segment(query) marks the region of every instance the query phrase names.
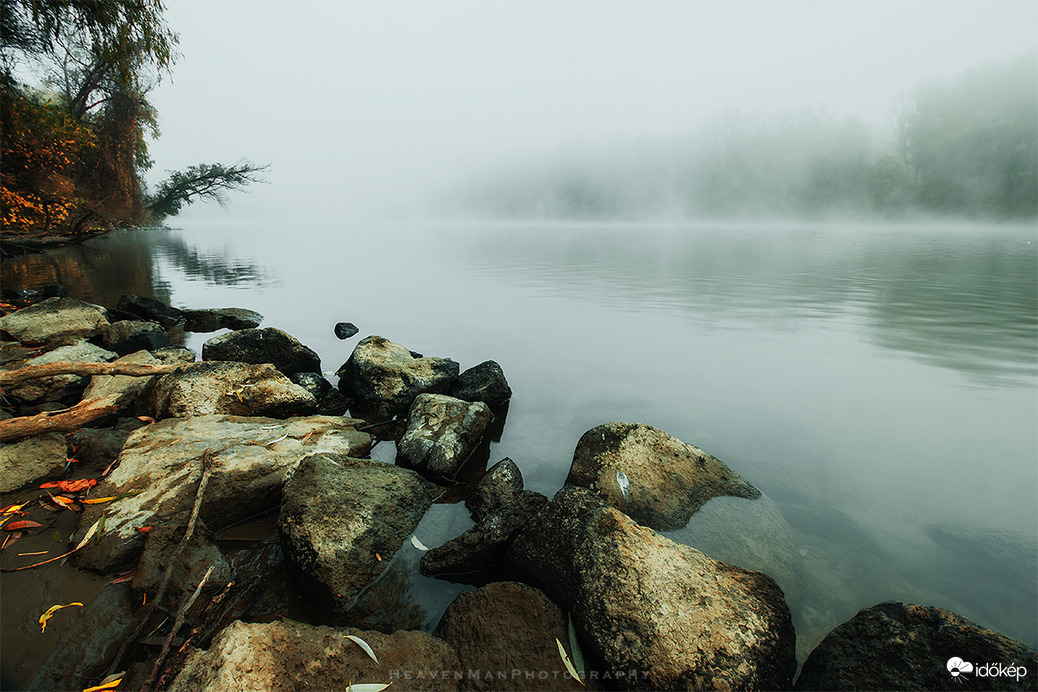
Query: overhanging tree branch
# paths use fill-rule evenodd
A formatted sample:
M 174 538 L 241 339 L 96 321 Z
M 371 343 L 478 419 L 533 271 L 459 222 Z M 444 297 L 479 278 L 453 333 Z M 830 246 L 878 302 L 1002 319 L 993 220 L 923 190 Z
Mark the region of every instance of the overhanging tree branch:
M 145 206 L 152 216 L 158 219 L 178 214 L 183 205 L 192 203 L 198 199 L 214 199 L 223 205 L 227 192 L 243 189 L 252 183 L 263 182 L 263 174 L 271 167 L 268 165 L 258 166 L 244 160 L 228 166 L 218 163 L 192 166 L 183 171 L 173 172 L 167 180 L 160 184 L 155 195 L 148 198 Z

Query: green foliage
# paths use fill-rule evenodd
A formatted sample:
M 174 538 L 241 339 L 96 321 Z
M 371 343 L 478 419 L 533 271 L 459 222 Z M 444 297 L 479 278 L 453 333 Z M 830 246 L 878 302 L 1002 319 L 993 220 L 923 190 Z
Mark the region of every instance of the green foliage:
M 184 204 L 190 204 L 199 199 L 213 199 L 222 204 L 225 200 L 225 192 L 242 189 L 251 183 L 262 181 L 262 175 L 270 166 L 256 166 L 244 160 L 229 166 L 218 164 L 200 164 L 181 171 L 174 172 L 159 185 L 155 195 L 148 197 L 145 203 L 147 211 L 157 220 L 178 214 Z

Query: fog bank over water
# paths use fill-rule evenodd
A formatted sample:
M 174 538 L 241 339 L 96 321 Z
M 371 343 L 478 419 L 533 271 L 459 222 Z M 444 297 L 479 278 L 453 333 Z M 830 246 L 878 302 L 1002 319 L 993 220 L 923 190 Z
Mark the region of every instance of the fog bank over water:
M 502 176 L 540 162 L 592 158 L 619 148 L 652 159 L 687 142 L 718 124 L 810 115 L 838 127 L 834 136 L 853 146 L 863 138 L 886 146 L 893 103 L 921 85 L 951 80 L 974 67 L 1017 59 L 1034 49 L 1038 32 L 1038 5 L 1032 2 L 446 2 L 216 1 L 174 0 L 168 7 L 169 23 L 180 32 L 182 57 L 173 72 L 151 95 L 160 115 L 163 135 L 150 150 L 156 162 L 152 177 L 205 160 L 232 161 L 242 156 L 273 165 L 268 183 L 234 199 L 226 211 L 211 205 L 188 208 L 186 217 L 272 217 L 405 216 L 445 210 L 442 203 L 486 182 L 489 174 Z M 637 169 L 617 171 L 651 188 L 652 182 Z M 668 201 L 675 213 L 689 211 Z

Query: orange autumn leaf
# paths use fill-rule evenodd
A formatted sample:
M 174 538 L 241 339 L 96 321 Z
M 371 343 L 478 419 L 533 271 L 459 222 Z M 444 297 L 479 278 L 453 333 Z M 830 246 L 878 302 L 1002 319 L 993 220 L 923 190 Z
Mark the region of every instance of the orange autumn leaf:
M 8 505 L 0 510 L 0 516 L 15 514 L 22 514 L 21 509 L 29 503 L 25 502 L 26 503 Z
M 30 520 L 23 520 L 21 521 L 12 522 L 3 526 L 3 530 L 12 531 L 41 527 L 43 524 Z
M 97 483 L 97 479 L 82 479 L 73 481 L 61 481 L 46 483 L 40 486 L 41 489 L 50 488 L 57 488 L 66 492 L 80 492 L 94 487 Z
M 56 605 L 49 608 L 39 619 L 39 624 L 41 624 L 41 633 L 45 632 L 46 626 L 48 621 L 56 611 L 66 607 L 75 606 L 83 607 L 83 603 L 78 602 L 75 602 L 64 605 Z
M 113 676 L 111 680 L 103 683 L 97 686 L 87 688 L 82 691 L 84 692 L 100 692 L 117 689 L 121 683 L 123 674 L 120 673 Z
M 150 533 L 153 529 L 153 526 L 145 526 L 141 527 L 137 527 L 137 531 L 141 533 L 146 535 Z

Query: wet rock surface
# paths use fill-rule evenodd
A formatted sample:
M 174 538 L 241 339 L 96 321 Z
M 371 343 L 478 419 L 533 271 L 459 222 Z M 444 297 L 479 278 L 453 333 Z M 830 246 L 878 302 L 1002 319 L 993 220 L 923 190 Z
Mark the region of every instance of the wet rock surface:
M 155 298 L 148 297 L 131 294 L 124 294 L 118 301 L 115 309 L 117 313 L 128 316 L 129 318 L 157 323 L 166 329 L 183 325 L 185 320 L 182 311 L 172 307 Z
M 197 416 L 215 414 L 282 417 L 304 415 L 315 412 L 317 403 L 313 396 L 303 388 L 291 382 L 279 371 L 269 364 L 251 364 L 232 362 L 200 363 L 187 370 L 162 376 L 148 394 L 147 409 L 154 418 Z
M 424 393 L 447 393 L 459 373 L 459 363 L 446 358 L 417 357 L 404 347 L 379 336 L 369 336 L 359 342 L 348 360 L 336 373 L 340 375 L 339 388 L 355 407 L 354 415 L 381 421 L 406 413 L 417 395 Z
M 126 441 L 114 472 L 95 489 L 99 497 L 136 491 L 140 493 L 122 499 L 105 509 L 93 505 L 85 510 L 76 540 L 81 539 L 86 529 L 104 513 L 106 517 L 104 533 L 73 556 L 79 565 L 100 571 L 112 571 L 136 560 L 145 543 L 138 528 L 163 523 L 193 503 L 202 471 L 202 455 L 211 449 L 214 465 L 199 515 L 214 532 L 241 520 L 278 506 L 285 480 L 302 458 L 315 453 L 366 455 L 370 447 L 370 436 L 354 428 L 361 421 L 325 416 L 300 417 L 287 421 L 267 418 L 214 415 L 160 421 L 135 431 Z
M 63 374 L 32 379 L 6 388 L 5 393 L 18 398 L 25 403 L 38 403 L 48 401 L 60 401 L 80 393 L 87 384 L 88 378 L 72 374 Z M 119 356 L 113 352 L 83 341 L 77 341 L 76 343 L 65 345 L 28 360 L 24 365 L 31 366 L 65 361 L 80 362 L 107 362 L 115 359 Z
M 526 582 L 542 587 L 555 602 L 572 614 L 575 625 L 607 669 L 646 671 L 630 682 L 630 689 L 789 689 L 796 666 L 794 629 L 781 590 L 770 577 L 719 562 L 689 547 L 679 545 L 638 524 L 584 488 L 566 487 L 518 534 L 509 553 L 509 561 Z
M 409 537 L 441 489 L 412 471 L 378 462 L 322 453 L 302 459 L 284 490 L 278 526 L 289 572 L 310 600 L 318 605 L 336 621 L 343 622 L 360 591 L 374 581 L 389 565 L 382 557 L 392 556 Z
M 760 492 L 722 462 L 699 449 L 648 425 L 616 422 L 599 426 L 586 432 L 578 442 L 566 483 L 587 488 L 607 502 L 642 524 L 661 531 L 684 527 L 691 516 L 710 498 L 725 495 L 754 499 L 760 496 Z M 626 499 L 620 485 L 617 473 L 624 473 L 629 485 Z
M 72 338 L 89 338 L 99 333 L 102 327 L 108 324 L 108 312 L 104 307 L 67 297 L 54 297 L 35 304 L 11 314 L 0 317 L 0 331 L 5 332 L 18 341 L 32 344 Z
M 0 493 L 12 492 L 40 480 L 60 478 L 65 470 L 67 454 L 66 438 L 56 432 L 40 436 L 27 438 L 13 443 L 0 444 Z
M 158 324 L 151 322 L 131 320 L 121 320 L 102 327 L 100 333 L 101 343 L 105 348 L 121 355 L 125 355 L 142 350 L 153 350 L 170 346 L 172 342 L 167 330 Z
M 184 330 L 192 332 L 211 332 L 226 328 L 233 330 L 256 328 L 261 324 L 264 318 L 260 313 L 242 308 L 230 307 L 222 308 L 183 310 L 185 321 Z
M 321 362 L 318 354 L 282 330 L 272 327 L 261 329 L 244 329 L 213 337 L 204 343 L 202 349 L 202 361 L 229 361 L 255 364 L 270 363 L 282 373 L 289 376 L 301 372 L 321 372 Z
M 498 406 L 511 399 L 512 393 L 501 367 L 496 361 L 488 360 L 462 372 L 452 386 L 449 392 L 450 396 L 467 401 L 480 401 L 492 406 Z
M 468 676 L 461 682 L 460 690 L 580 690 L 584 687 L 568 674 L 557 649 L 556 638 L 568 646 L 566 614 L 540 590 L 517 582 L 498 582 L 460 595 L 447 607 L 434 634 L 450 644 L 457 652 L 462 670 L 505 673 L 503 678 L 494 677 Z
M 213 534 L 205 525 L 204 520 L 197 520 L 190 538 L 181 550 L 178 561 L 173 564 L 167 593 L 168 607 L 173 610 L 194 591 L 208 570 L 213 568 L 203 593 L 218 590 L 234 577 L 234 572 L 215 543 Z M 149 593 L 153 598 L 161 585 L 170 563 L 186 533 L 189 520 L 189 512 L 183 511 L 152 527 L 147 534 L 144 547 L 137 564 L 131 585 L 136 595 L 142 598 Z
M 898 602 L 886 602 L 860 611 L 850 620 L 836 627 L 811 653 L 805 662 L 796 683 L 796 690 L 855 690 L 866 689 L 927 690 L 956 688 L 986 690 L 1033 690 L 1038 669 L 1038 655 L 1021 643 L 982 627 L 952 612 L 935 607 L 911 605 Z M 994 663 L 1000 666 L 993 676 L 990 668 L 982 670 L 981 665 Z M 1019 667 L 1027 669 L 1021 677 Z M 1010 675 L 1006 671 L 1010 666 L 1014 669 Z
M 207 651 L 194 651 L 169 689 L 173 692 L 193 692 L 235 690 L 340 690 L 352 683 L 393 683 L 392 689 L 442 691 L 458 690 L 455 674 L 459 669 L 457 655 L 447 643 L 424 632 L 400 631 L 391 635 L 351 628 L 335 628 L 283 620 L 278 622 L 249 624 L 240 621 L 232 623 L 215 638 Z M 379 660 L 375 663 L 348 635 L 359 637 L 369 645 Z
M 479 444 L 482 434 L 493 417 L 489 409 L 483 402 L 470 403 L 444 395 L 422 394 L 416 397 L 408 413 L 407 426 L 398 444 L 398 455 L 408 464 L 431 477 L 444 479 L 453 477 Z

